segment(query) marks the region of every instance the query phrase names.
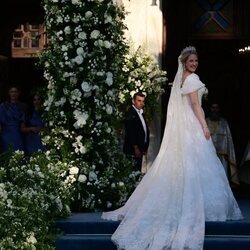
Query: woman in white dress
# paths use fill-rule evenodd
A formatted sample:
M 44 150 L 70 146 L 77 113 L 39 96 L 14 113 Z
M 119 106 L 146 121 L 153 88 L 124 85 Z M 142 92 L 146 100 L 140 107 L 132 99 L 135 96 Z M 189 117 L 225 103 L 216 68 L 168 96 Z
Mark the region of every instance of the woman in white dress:
M 168 105 L 167 120 L 161 147 L 157 156 L 151 167 L 124 206 L 114 211 L 103 213 L 102 218 L 110 220 L 122 220 L 112 237 L 113 242 L 117 245 L 118 249 L 135 250 L 201 250 L 203 247 L 205 227 L 205 221 L 216 221 L 237 220 L 242 218 L 241 212 L 234 198 L 222 165 L 216 154 L 209 132 L 201 105 L 201 100 L 206 88 L 195 73 L 198 65 L 198 57 L 194 47 L 185 47 L 178 59 L 178 70 L 174 80 Z

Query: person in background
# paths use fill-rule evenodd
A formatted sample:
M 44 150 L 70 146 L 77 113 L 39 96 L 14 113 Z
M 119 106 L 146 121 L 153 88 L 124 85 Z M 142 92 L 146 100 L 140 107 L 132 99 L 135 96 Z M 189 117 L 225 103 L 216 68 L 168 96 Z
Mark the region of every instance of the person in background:
M 21 129 L 25 136 L 24 137 L 24 147 L 26 155 L 30 156 L 35 152 L 39 150 L 44 150 L 44 146 L 41 141 L 40 134 L 40 133 L 44 128 L 44 121 L 43 123 L 41 108 L 43 101 L 41 96 L 37 94 L 36 93 L 33 97 L 33 106 L 29 113 L 28 111 L 27 113 L 25 121 L 22 125 Z
M 0 105 L 0 118 L 1 140 L 1 152 L 5 152 L 10 150 L 15 151 L 17 150 L 24 151 L 23 138 L 21 131 L 21 126 L 24 122 L 26 108 L 25 104 L 19 101 L 20 93 L 20 89 L 16 86 L 11 86 L 8 90 L 8 94 L 7 101 L 1 104 Z
M 221 116 L 221 109 L 218 103 L 212 103 L 210 107 L 210 111 L 209 115 L 206 119 L 211 135 L 212 140 L 216 150 L 218 156 L 221 161 L 230 182 L 233 187 L 239 185 L 239 179 L 236 164 L 235 150 L 229 125 L 226 119 Z
M 142 161 L 143 155 L 146 154 L 149 144 L 149 136 L 150 132 L 144 115 L 143 110 L 145 100 L 145 96 L 142 92 L 138 92 L 133 95 L 132 101 L 132 105 L 127 112 L 125 116 L 125 136 L 123 150 L 126 155 L 133 158 L 135 162 L 134 170 L 141 171 Z

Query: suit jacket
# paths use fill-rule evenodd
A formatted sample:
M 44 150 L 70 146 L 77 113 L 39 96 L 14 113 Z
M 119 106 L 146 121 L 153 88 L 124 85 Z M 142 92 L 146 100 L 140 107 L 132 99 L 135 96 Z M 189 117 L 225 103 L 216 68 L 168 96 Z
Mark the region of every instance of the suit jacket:
M 145 132 L 141 121 L 139 115 L 136 110 L 132 107 L 130 107 L 125 116 L 125 134 L 124 145 L 123 150 L 125 154 L 129 154 L 134 155 L 134 146 L 137 145 L 142 152 L 143 152 L 147 151 L 149 144 L 149 136 L 150 134 L 148 126 L 146 121 L 144 117 L 144 119 L 146 124 L 147 132 L 147 140 L 145 143 Z

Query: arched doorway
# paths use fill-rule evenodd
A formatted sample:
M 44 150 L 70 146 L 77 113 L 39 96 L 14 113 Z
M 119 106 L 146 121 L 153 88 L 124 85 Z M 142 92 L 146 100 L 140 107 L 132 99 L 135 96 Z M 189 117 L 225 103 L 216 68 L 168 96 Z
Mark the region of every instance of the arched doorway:
M 250 19 L 250 15 L 248 11 L 250 7 L 250 2 L 235 0 L 228 1 L 212 0 L 193 1 L 170 0 L 168 1 L 163 1 L 164 21 L 167 25 L 167 33 L 165 55 L 164 53 L 163 64 L 168 73 L 169 82 L 173 80 L 177 67 L 177 58 L 182 48 L 186 46 L 192 45 L 196 47 L 198 51 L 200 60 L 198 73 L 201 79 L 207 86 L 209 90 L 209 98 L 207 103 L 203 103 L 206 111 L 210 102 L 217 101 L 221 104 L 224 117 L 229 121 L 232 133 L 236 151 L 237 162 L 239 164 L 250 136 L 248 117 L 250 116 L 249 103 L 249 93 L 250 77 L 247 72 L 250 64 L 250 53 L 239 54 L 239 49 L 249 44 L 250 46 L 250 29 L 248 24 Z M 163 110 L 166 110 L 167 100 L 163 104 Z

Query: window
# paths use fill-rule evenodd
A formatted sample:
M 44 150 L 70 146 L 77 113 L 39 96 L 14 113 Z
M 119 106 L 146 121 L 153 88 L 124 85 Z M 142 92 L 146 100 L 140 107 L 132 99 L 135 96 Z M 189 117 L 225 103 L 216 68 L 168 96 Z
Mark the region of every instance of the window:
M 44 29 L 43 25 L 39 24 L 34 24 L 26 23 L 20 25 L 15 29 L 13 33 L 12 50 L 12 57 L 35 57 L 37 52 L 38 52 L 43 49 L 44 46 L 46 42 L 46 39 L 44 33 Z

